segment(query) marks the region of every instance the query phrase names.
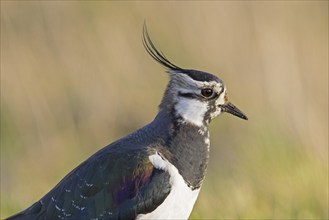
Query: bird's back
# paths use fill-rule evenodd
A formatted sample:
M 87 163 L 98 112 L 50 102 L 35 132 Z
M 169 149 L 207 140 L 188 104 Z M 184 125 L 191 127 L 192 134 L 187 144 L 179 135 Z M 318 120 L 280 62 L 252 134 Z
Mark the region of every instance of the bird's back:
M 138 214 L 147 213 L 155 209 L 166 197 L 170 193 L 169 173 L 163 170 L 155 169 L 148 157 L 155 152 L 152 146 L 159 145 L 151 140 L 147 134 L 146 127 L 124 138 L 117 141 L 101 150 L 92 156 L 72 171 L 49 192 L 44 197 L 27 209 L 9 218 L 10 220 L 17 219 L 95 219 L 134 219 Z M 152 193 L 152 200 L 148 200 L 147 194 Z

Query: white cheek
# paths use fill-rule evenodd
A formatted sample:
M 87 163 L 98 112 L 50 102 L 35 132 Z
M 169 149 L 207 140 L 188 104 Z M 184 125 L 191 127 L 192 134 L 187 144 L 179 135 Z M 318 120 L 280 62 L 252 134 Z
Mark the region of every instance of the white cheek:
M 180 116 L 185 120 L 195 125 L 200 127 L 203 126 L 204 122 L 204 116 L 208 109 L 208 106 L 206 102 L 204 102 L 197 100 L 185 98 L 180 98 L 175 106 L 176 114 Z

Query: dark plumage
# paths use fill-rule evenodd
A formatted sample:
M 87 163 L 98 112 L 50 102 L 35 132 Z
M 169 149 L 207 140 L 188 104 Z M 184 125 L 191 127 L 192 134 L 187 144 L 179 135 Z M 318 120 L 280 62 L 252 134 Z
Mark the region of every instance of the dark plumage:
M 46 195 L 41 200 L 22 212 L 8 219 L 53 219 L 57 218 L 74 219 L 89 219 L 93 218 L 114 219 L 134 219 L 138 214 L 150 212 L 165 199 L 168 194 L 170 189 L 169 180 L 169 174 L 161 170 L 155 169 L 147 157 L 155 151 L 151 148 L 152 144 L 157 145 L 157 140 L 152 137 L 153 131 L 149 128 L 144 128 L 104 148 L 84 162 L 71 172 Z

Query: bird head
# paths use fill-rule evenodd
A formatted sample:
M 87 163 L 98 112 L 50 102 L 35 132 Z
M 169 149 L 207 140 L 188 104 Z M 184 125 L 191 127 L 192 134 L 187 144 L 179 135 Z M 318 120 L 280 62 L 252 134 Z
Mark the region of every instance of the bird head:
M 166 68 L 170 77 L 170 81 L 167 87 L 162 101 L 160 105 L 160 111 L 167 111 L 168 113 L 172 113 L 183 122 L 189 123 L 199 127 L 205 126 L 210 123 L 210 121 L 222 113 L 226 112 L 243 119 L 247 120 L 247 116 L 229 101 L 227 89 L 223 81 L 214 75 L 206 72 L 196 70 L 184 69 L 174 64 L 167 59 L 163 53 L 157 50 L 150 38 L 145 25 L 144 24 L 143 33 L 143 43 L 146 50 L 156 61 Z

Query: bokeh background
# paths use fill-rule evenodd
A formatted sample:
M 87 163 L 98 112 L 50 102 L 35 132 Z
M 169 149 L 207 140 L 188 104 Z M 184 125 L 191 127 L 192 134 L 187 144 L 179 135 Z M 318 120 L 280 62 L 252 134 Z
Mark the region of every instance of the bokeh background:
M 1 219 L 26 208 L 45 194 L 71 170 L 103 146 L 141 127 L 153 119 L 168 79 L 164 69 L 149 57 L 142 46 L 142 27 L 145 20 L 152 39 L 171 61 L 182 67 L 202 70 L 213 73 L 223 79 L 228 88 L 231 101 L 248 115 L 249 121 L 243 121 L 229 115 L 222 115 L 211 123 L 211 156 L 208 173 L 191 219 L 328 219 L 328 1 L 272 1 L 166 2 L 46 1 L 1 1 Z

